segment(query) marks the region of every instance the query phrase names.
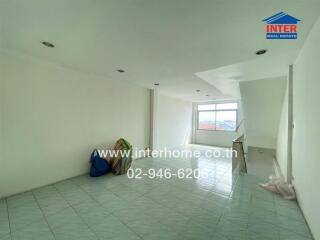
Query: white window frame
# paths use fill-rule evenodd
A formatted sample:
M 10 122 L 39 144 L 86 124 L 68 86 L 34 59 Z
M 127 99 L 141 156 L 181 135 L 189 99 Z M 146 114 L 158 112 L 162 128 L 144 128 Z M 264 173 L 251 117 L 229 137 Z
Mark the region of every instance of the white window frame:
M 229 132 L 235 132 L 237 131 L 238 121 L 238 117 L 239 105 L 238 101 L 230 101 L 226 102 L 214 102 L 198 103 L 197 102 L 195 111 L 196 115 L 196 130 L 199 131 L 210 131 Z M 199 113 L 202 112 L 215 112 L 215 117 L 214 121 L 216 124 L 217 112 L 222 112 L 224 111 L 235 111 L 236 113 L 236 125 L 235 130 L 228 130 L 210 129 L 200 129 L 199 126 Z M 198 106 L 201 105 L 212 105 L 225 104 L 228 103 L 235 103 L 237 104 L 237 108 L 235 109 L 222 109 L 217 110 L 215 106 L 215 110 L 198 110 Z

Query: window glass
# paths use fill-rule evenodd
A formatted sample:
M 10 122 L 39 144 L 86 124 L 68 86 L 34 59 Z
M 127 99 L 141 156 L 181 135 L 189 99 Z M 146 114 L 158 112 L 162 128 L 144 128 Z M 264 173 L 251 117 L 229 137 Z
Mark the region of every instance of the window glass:
M 205 130 L 215 130 L 215 112 L 199 112 L 198 115 L 198 129 Z
M 230 131 L 234 131 L 236 130 L 237 112 L 235 111 L 217 111 L 216 114 L 216 121 L 215 126 L 216 124 L 216 130 Z
M 207 130 L 228 131 L 235 131 L 237 126 L 237 113 L 238 103 L 215 103 L 213 104 L 202 104 L 198 105 L 198 129 L 203 130 Z
M 205 105 L 198 105 L 198 109 L 199 111 L 208 110 L 215 110 L 215 104 L 207 104 Z

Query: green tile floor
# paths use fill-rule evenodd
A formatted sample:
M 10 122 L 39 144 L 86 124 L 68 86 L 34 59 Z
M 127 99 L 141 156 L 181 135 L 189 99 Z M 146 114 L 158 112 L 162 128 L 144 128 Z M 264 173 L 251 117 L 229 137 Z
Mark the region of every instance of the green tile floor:
M 117 240 L 154 239 L 237 240 L 247 239 L 258 240 L 311 240 L 312 236 L 296 202 L 285 200 L 278 196 L 265 191 L 256 185 L 262 181 L 251 175 L 237 176 L 231 174 L 231 159 L 225 158 L 218 159 L 201 157 L 197 158 L 186 158 L 177 159 L 169 158 L 163 159 L 145 158 L 134 161 L 134 168 L 141 168 L 145 172 L 150 168 L 170 168 L 173 172 L 180 168 L 206 169 L 210 171 L 210 176 L 197 179 L 177 179 L 177 177 L 169 179 L 150 179 L 146 176 L 141 179 L 129 179 L 125 176 L 114 176 L 110 174 L 99 178 L 91 178 L 87 176 L 81 176 L 0 200 L 0 240 L 71 240 L 112 239 Z M 206 148 L 201 147 L 201 152 Z

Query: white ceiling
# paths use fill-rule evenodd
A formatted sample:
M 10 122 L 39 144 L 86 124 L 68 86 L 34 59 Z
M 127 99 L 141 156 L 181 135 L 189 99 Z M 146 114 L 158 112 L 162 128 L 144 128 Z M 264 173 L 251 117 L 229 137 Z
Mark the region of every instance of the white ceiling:
M 225 66 L 210 70 L 202 72 L 196 73 L 197 76 L 202 79 L 213 85 L 223 93 L 231 98 L 240 98 L 240 94 L 239 81 L 248 81 L 266 79 L 273 79 L 280 76 L 287 76 L 289 69 L 288 65 L 292 64 L 292 60 L 297 56 L 298 52 L 297 50 L 294 51 L 289 51 L 285 53 L 277 55 L 273 54 L 266 54 L 265 56 L 234 64 Z
M 293 62 L 307 35 L 320 12 L 320 1 L 316 0 L 303 1 L 298 0 L 142 0 L 5 0 L 0 0 L 0 15 L 1 31 L 0 40 L 1 48 L 20 52 L 54 62 L 67 67 L 121 80 L 131 81 L 147 88 L 154 88 L 153 83 L 157 82 L 161 84 L 159 88 L 163 93 L 192 101 L 201 101 L 233 97 L 234 93 L 232 82 L 264 78 L 270 76 L 285 75 L 288 64 Z M 265 25 L 261 20 L 282 11 L 301 19 L 298 28 L 298 40 L 265 40 Z M 264 47 L 270 51 L 265 55 L 257 57 L 253 52 Z M 53 43 L 57 46 L 53 49 L 46 48 L 39 43 L 45 40 Z M 120 68 L 127 71 L 121 74 L 115 71 Z M 201 93 L 196 93 L 195 89 L 200 89 Z

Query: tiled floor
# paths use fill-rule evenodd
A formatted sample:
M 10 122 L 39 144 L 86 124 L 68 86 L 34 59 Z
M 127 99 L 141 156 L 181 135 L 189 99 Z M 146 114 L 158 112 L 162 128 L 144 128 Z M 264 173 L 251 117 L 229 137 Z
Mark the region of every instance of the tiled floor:
M 272 172 L 273 174 L 274 168 L 273 170 L 274 157 L 276 153 L 274 149 L 259 148 L 253 147 L 248 147 L 247 161 L 247 166 L 248 172 L 249 172 L 263 179 L 268 179 Z
M 312 238 L 304 219 L 296 203 L 292 201 L 285 200 L 258 187 L 259 179 L 249 175 L 237 177 L 231 175 L 231 159 L 208 159 L 201 157 L 197 159 L 188 158 L 174 159 L 158 159 L 146 158 L 135 161 L 134 167 L 147 171 L 148 168 L 171 168 L 173 172 L 180 168 L 192 168 L 209 169 L 212 173 L 209 178 L 191 179 L 151 179 L 147 178 L 130 180 L 125 176 L 114 176 L 110 174 L 101 178 L 78 177 L 8 198 L 0 201 L 0 240 L 40 240 L 123 239 L 133 240 L 138 239 L 185 239 L 240 240 L 244 239 L 261 240 L 308 240 Z

